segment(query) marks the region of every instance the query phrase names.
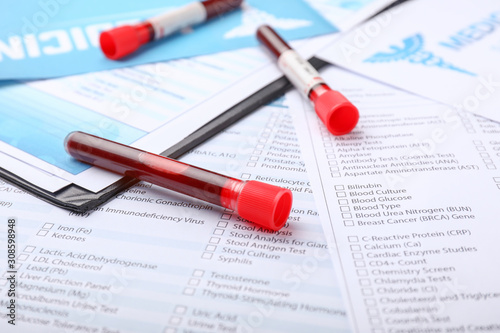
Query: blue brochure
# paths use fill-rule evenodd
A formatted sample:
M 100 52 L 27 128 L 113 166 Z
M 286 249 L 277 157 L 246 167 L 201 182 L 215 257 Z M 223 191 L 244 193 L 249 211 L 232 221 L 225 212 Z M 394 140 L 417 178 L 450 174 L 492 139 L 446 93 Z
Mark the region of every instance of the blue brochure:
M 98 39 L 100 32 L 122 24 L 141 21 L 193 1 L 191 0 L 178 0 L 106 1 L 88 0 L 83 2 L 67 0 L 26 0 L 22 1 L 4 0 L 0 4 L 0 79 L 39 79 L 97 71 L 212 53 L 257 45 L 255 34 L 256 27 L 264 23 L 270 24 L 287 40 L 303 38 L 339 31 L 302 0 L 246 0 L 242 8 L 195 27 L 149 44 L 133 54 L 119 61 L 108 60 L 99 49 Z

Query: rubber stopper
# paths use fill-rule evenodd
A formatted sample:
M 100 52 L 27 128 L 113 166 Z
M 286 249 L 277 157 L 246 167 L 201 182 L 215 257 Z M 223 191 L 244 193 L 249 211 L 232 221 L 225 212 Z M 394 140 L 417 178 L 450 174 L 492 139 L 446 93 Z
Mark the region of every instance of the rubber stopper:
M 314 104 L 316 113 L 331 133 L 338 136 L 346 134 L 352 131 L 356 125 L 359 119 L 359 113 L 357 108 L 345 97 L 337 91 L 329 90 L 317 97 L 317 98 Z
M 272 230 L 280 230 L 286 222 L 290 213 L 293 199 L 292 192 L 287 189 L 257 181 L 247 181 L 244 185 L 238 198 L 237 205 L 237 211 L 240 216 L 250 221 Z
M 100 36 L 100 42 L 101 48 L 104 54 L 109 58 L 113 60 L 116 60 L 121 58 L 136 51 L 141 45 L 140 38 L 135 27 L 127 25 L 110 30 L 102 32 Z

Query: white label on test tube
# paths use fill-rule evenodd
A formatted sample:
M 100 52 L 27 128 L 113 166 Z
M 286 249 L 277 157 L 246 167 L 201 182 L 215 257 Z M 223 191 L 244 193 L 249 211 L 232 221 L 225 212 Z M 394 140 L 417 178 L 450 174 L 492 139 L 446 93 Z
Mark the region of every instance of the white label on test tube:
M 180 8 L 146 20 L 152 25 L 155 32 L 155 39 L 159 39 L 163 37 L 186 27 L 194 25 L 205 21 L 207 14 L 205 8 L 201 2 L 197 1 Z
M 278 59 L 278 65 L 295 87 L 303 93 L 308 98 L 310 90 L 315 86 L 319 84 L 326 84 L 312 65 L 301 57 L 296 51 L 291 49 L 283 52 Z

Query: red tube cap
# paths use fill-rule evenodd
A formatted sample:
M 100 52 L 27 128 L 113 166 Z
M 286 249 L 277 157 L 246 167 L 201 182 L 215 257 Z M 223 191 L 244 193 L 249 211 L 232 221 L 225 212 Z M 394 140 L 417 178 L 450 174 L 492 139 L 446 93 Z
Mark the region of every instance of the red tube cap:
M 330 90 L 318 96 L 314 104 L 316 113 L 332 134 L 337 135 L 343 135 L 349 133 L 356 125 L 359 119 L 359 113 L 357 108 L 345 97 L 337 91 Z
M 143 44 L 148 41 L 143 35 L 143 28 L 134 26 L 125 25 L 125 26 L 118 27 L 101 33 L 100 38 L 100 45 L 103 52 L 107 57 L 113 60 L 116 60 L 134 52 Z
M 272 230 L 277 230 L 281 229 L 287 220 L 291 210 L 293 198 L 291 190 L 272 185 L 256 181 L 247 181 L 244 185 L 238 198 L 237 205 L 238 214 L 242 217 L 248 220 Z

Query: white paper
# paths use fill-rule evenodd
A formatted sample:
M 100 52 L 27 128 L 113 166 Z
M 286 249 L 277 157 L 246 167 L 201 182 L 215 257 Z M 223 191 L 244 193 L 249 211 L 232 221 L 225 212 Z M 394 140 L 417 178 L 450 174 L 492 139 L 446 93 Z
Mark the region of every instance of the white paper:
M 305 0 L 331 23 L 342 31 L 348 31 L 356 25 L 367 19 L 392 3 L 392 0 L 364 0 L 348 1 L 326 0 Z
M 144 136 L 136 140 L 132 145 L 158 154 L 178 142 L 197 129 L 226 110 L 282 75 L 271 56 L 256 47 L 237 51 L 130 68 L 51 80 L 32 82 L 29 86 L 62 100 L 94 112 L 97 116 L 110 117 L 130 130 L 143 131 Z M 4 146 L 2 152 L 8 155 L 3 161 L 6 169 L 13 172 L 32 166 L 45 172 L 44 177 L 32 177 L 34 185 L 43 186 L 49 184 L 62 186 L 73 183 L 93 191 L 98 191 L 117 180 L 119 176 L 93 167 L 75 175 L 13 147 Z M 318 38 L 298 41 L 292 43 L 306 59 L 330 42 L 333 36 L 323 36 Z M 106 123 L 102 127 L 89 124 L 88 131 L 100 135 L 108 130 Z M 65 110 L 53 109 L 53 112 L 65 112 Z
M 15 174 L 25 180 L 32 183 L 37 183 L 41 187 L 49 191 L 54 192 L 70 183 L 68 181 L 46 171 L 31 165 L 29 165 L 2 152 L 0 152 L 0 158 L 2 162 L 2 167 L 7 170 L 11 170 L 15 171 Z M 5 150 L 12 150 L 14 148 L 0 141 L 0 149 Z M 47 163 L 40 160 L 40 164 L 45 164 L 47 170 L 52 166 Z M 19 150 L 19 156 L 28 155 Z M 52 168 L 57 172 L 56 168 Z
M 500 306 L 498 225 L 500 190 L 500 142 L 498 138 L 500 127 L 497 123 L 463 112 L 459 113 L 445 106 L 374 82 L 336 68 L 329 68 L 322 73 L 323 78 L 358 106 L 361 116 L 359 123 L 352 133 L 341 137 L 333 137 L 307 104 L 297 110 L 296 125 L 327 239 L 336 251 L 335 262 L 345 286 L 344 293 L 355 332 L 461 332 L 498 331 L 500 327 Z
M 68 112 L 67 108 L 95 111 L 98 124 L 89 122 L 88 130 L 104 137 L 109 126 L 108 117 L 116 121 L 116 125 L 145 132 L 141 139 L 128 139 L 133 146 L 158 153 L 171 146 L 221 113 L 282 75 L 274 63 L 274 59 L 262 47 L 236 51 L 110 71 L 28 83 L 31 94 L 39 91 L 48 97 L 47 107 L 54 112 Z M 119 176 L 94 168 L 76 174 L 56 166 L 48 160 L 39 159 L 35 153 L 31 155 L 13 147 L 5 146 L 1 150 L 6 155 L 2 161 L 2 166 L 9 171 L 27 170 L 22 177 L 35 185 L 53 191 L 73 183 L 93 191 L 98 191 L 117 180 Z M 311 4 L 343 30 L 365 19 L 386 5 L 390 1 L 364 1 L 338 4 L 327 1 L 310 0 Z M 335 34 L 291 43 L 305 58 L 309 58 L 337 38 Z M 51 98 L 62 101 L 59 109 Z M 127 134 L 114 139 L 127 141 Z
M 277 232 L 269 232 L 242 220 L 233 212 L 142 182 L 121 194 L 107 204 L 87 214 L 76 215 L 38 200 L 0 182 L 0 220 L 4 226 L 8 217 L 17 219 L 18 264 L 17 303 L 17 327 L 7 325 L 6 310 L 0 311 L 0 331 L 5 332 L 174 332 L 350 332 L 349 324 L 314 202 L 291 117 L 291 101 L 283 98 L 252 114 L 186 155 L 182 161 L 237 178 L 257 180 L 291 188 L 294 193 L 293 210 L 285 227 Z M 0 294 L 2 302 L 8 301 L 4 277 L 5 265 L 1 262 Z M 7 228 L 0 228 L 1 251 L 6 251 Z
M 410 1 L 376 17 L 329 46 L 317 55 L 323 59 L 377 80 L 409 91 L 500 122 L 500 114 L 497 109 L 500 104 L 500 70 L 498 64 L 500 45 L 500 7 L 496 1 L 487 1 L 447 0 L 441 1 L 424 0 L 420 1 Z

